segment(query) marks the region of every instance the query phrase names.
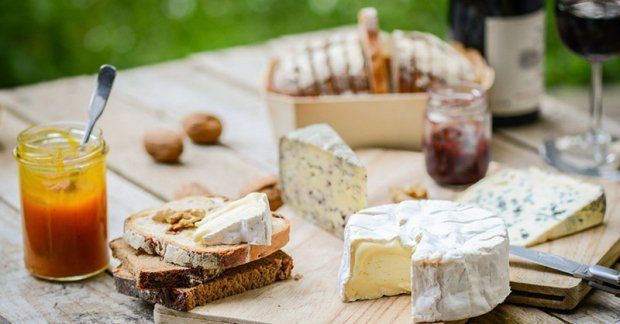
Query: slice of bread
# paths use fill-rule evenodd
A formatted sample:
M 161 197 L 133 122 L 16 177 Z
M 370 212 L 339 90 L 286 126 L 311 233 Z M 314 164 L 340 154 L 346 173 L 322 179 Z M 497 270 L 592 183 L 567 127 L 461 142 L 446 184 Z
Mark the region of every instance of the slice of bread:
M 109 245 L 115 258 L 121 262 L 126 270 L 130 272 L 134 279 L 137 287 L 142 289 L 184 287 L 192 287 L 214 278 L 223 272 L 223 269 L 216 269 L 192 268 L 175 265 L 164 261 L 158 256 L 142 253 L 128 245 L 121 237 L 111 241 Z
M 446 83 L 474 82 L 476 78 L 473 63 L 462 53 L 433 34 L 415 31 L 405 32 L 396 29 L 392 34 L 392 56 L 391 61 L 394 92 L 424 92 L 436 82 Z
M 178 265 L 192 268 L 199 267 L 210 270 L 221 270 L 235 267 L 263 257 L 270 254 L 286 245 L 289 239 L 290 225 L 284 217 L 272 213 L 272 234 L 271 245 L 253 245 L 247 244 L 207 246 L 194 241 L 193 237 L 196 227 L 187 228 L 177 233 L 171 233 L 167 231 L 169 224 L 153 220 L 153 216 L 159 212 L 168 210 L 179 211 L 194 209 L 202 209 L 207 213 L 223 205 L 226 198 L 218 197 L 189 197 L 184 199 L 170 202 L 156 208 L 147 209 L 134 214 L 127 218 L 124 225 L 124 239 L 127 244 L 138 251 L 153 255 L 160 255 L 164 261 Z
M 345 51 L 347 56 L 348 66 L 348 70 L 347 70 L 350 86 L 353 93 L 370 93 L 371 89 L 368 75 L 367 66 L 358 34 L 353 33 L 349 33 L 345 34 L 344 41 Z
M 116 268 L 113 274 L 117 291 L 123 294 L 139 298 L 150 303 L 158 303 L 170 308 L 180 311 L 187 311 L 215 300 L 242 293 L 246 291 L 263 287 L 278 281 L 290 278 L 293 265 L 292 257 L 281 251 L 277 251 L 271 255 L 244 265 L 224 271 L 220 276 L 197 286 L 188 288 L 141 289 L 137 287 L 135 278 L 124 264 Z
M 378 20 L 377 9 L 370 7 L 360 9 L 358 16 L 358 33 L 359 33 L 366 64 L 367 66 L 371 89 L 373 93 L 389 93 L 389 82 L 388 71 L 384 55 L 382 54 L 381 33 Z
M 337 94 L 351 93 L 351 87 L 349 84 L 348 68 L 349 69 L 344 41 L 345 37 L 342 33 L 337 33 L 330 36 L 328 40 L 327 57 L 327 63 L 333 82 L 336 95 Z

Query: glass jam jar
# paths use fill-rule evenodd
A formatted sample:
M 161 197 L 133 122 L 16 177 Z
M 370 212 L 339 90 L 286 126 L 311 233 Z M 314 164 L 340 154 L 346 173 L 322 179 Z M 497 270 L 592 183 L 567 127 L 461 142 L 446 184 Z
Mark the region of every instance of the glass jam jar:
M 14 154 L 19 166 L 19 179 L 21 198 L 25 267 L 35 276 L 49 280 L 70 281 L 80 280 L 97 274 L 106 269 L 108 264 L 107 236 L 106 171 L 105 159 L 108 149 L 99 129 L 93 131 L 87 144 L 79 145 L 85 130 L 82 123 L 60 122 L 30 127 L 19 134 Z
M 467 83 L 454 85 L 438 84 L 430 88 L 424 125 L 424 149 L 427 173 L 438 183 L 444 185 L 463 185 L 475 182 L 482 178 L 486 173 L 490 160 L 491 118 L 488 110 L 487 97 L 485 91 L 477 85 Z

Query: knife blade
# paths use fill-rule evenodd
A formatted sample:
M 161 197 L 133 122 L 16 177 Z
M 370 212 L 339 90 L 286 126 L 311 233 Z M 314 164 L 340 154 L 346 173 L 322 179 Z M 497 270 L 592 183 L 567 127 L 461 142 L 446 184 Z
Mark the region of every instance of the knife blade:
M 579 263 L 573 261 L 559 256 L 522 247 L 510 245 L 509 250 L 511 254 L 524 258 L 532 262 L 569 274 L 575 277 L 587 280 L 589 285 L 613 294 L 620 297 L 620 272 L 613 269 L 597 265 L 591 266 Z

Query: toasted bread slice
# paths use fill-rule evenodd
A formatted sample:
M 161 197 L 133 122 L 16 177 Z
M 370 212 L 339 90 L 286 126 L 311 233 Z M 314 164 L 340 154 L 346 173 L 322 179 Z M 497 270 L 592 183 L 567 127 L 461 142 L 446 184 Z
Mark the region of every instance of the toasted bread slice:
M 225 204 L 225 198 L 219 197 L 189 197 L 184 199 L 170 202 L 159 207 L 147 209 L 134 214 L 127 218 L 124 225 L 124 239 L 126 243 L 135 249 L 148 254 L 161 256 L 164 261 L 178 265 L 192 268 L 199 267 L 211 270 L 226 269 L 238 266 L 266 256 L 285 246 L 289 239 L 290 225 L 284 217 L 272 213 L 272 232 L 271 245 L 252 245 L 248 244 L 226 245 L 217 245 L 207 246 L 194 241 L 193 237 L 196 227 L 187 228 L 177 233 L 171 233 L 167 231 L 169 224 L 153 220 L 153 216 L 159 211 L 171 209 L 175 210 L 204 209 L 207 213 Z
M 144 289 L 183 287 L 192 287 L 214 278 L 222 273 L 224 269 L 207 269 L 198 267 L 192 268 L 180 266 L 163 261 L 160 256 L 146 254 L 134 249 L 130 246 L 120 237 L 111 241 L 109 245 L 115 258 L 119 260 L 127 271 L 129 271 L 135 280 L 136 287 Z
M 388 71 L 385 58 L 382 53 L 381 34 L 378 20 L 377 9 L 370 7 L 360 9 L 358 16 L 358 30 L 367 66 L 371 89 L 373 93 L 385 93 L 389 92 L 389 82 Z
M 138 288 L 134 277 L 124 264 L 116 268 L 113 274 L 117 291 L 123 294 L 140 298 L 149 303 L 158 303 L 170 308 L 181 311 L 187 311 L 215 300 L 242 293 L 249 290 L 263 287 L 278 281 L 290 278 L 293 265 L 292 257 L 281 251 L 277 251 L 269 256 L 225 271 L 218 277 L 199 285 L 189 288 L 177 288 L 143 289 Z

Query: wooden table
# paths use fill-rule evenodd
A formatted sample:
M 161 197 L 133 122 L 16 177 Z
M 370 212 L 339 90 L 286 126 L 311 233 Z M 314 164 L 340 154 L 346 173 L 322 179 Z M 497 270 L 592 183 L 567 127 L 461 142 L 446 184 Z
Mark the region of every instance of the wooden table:
M 128 70 L 120 72 L 106 112 L 99 123 L 111 148 L 108 161 L 109 238 L 121 236 L 123 219 L 133 212 L 171 199 L 175 189 L 186 181 L 199 181 L 212 191 L 223 195 L 236 196 L 243 185 L 259 176 L 276 172 L 276 146 L 271 134 L 264 102 L 259 89 L 260 80 L 268 59 L 282 39 L 263 44 L 195 55 L 182 60 Z M 80 76 L 0 91 L 0 106 L 4 108 L 0 121 L 0 219 L 3 225 L 0 229 L 0 322 L 86 322 L 91 321 L 114 322 L 152 322 L 152 306 L 115 292 L 111 273 L 105 273 L 84 282 L 62 284 L 45 282 L 31 277 L 23 267 L 19 193 L 17 185 L 17 167 L 11 155 L 17 133 L 29 125 L 60 120 L 82 120 L 86 118 L 86 108 L 94 80 L 93 76 Z M 543 161 L 536 153 L 541 140 L 546 136 L 582 129 L 586 118 L 581 110 L 565 105 L 550 96 L 543 100 L 543 120 L 533 125 L 497 131 L 493 140 L 493 156 L 495 160 L 513 166 L 542 165 Z M 142 135 L 147 129 L 162 126 L 180 130 L 180 118 L 193 111 L 208 111 L 220 116 L 224 123 L 224 133 L 219 146 L 198 146 L 187 143 L 180 165 L 155 164 L 143 150 Z M 470 322 L 584 322 L 620 323 L 620 299 L 595 290 L 589 294 L 577 309 L 568 313 L 505 304 Z M 610 131 L 620 132 L 619 121 L 606 119 L 604 125 Z

